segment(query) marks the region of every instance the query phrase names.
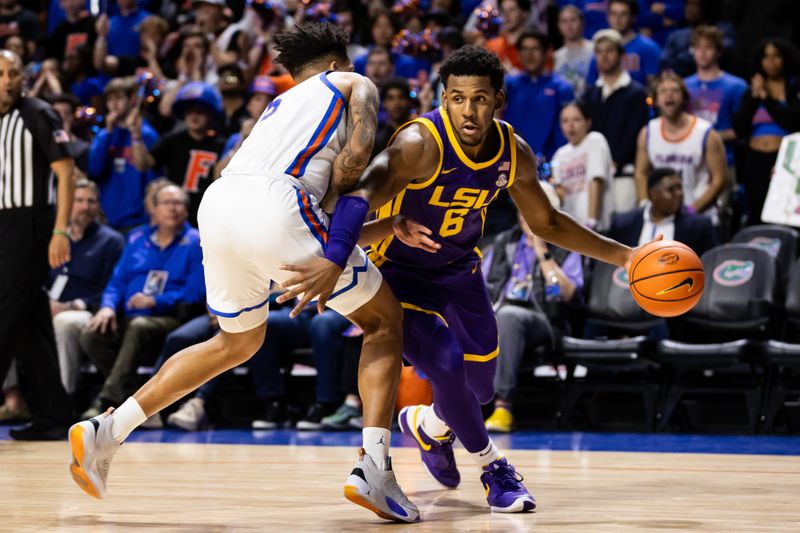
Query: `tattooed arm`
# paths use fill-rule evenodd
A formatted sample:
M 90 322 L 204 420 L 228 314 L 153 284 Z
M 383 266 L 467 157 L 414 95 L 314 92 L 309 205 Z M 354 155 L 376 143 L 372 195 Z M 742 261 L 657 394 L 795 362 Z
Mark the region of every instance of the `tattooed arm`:
M 347 96 L 349 92 L 347 116 L 347 142 L 334 161 L 330 189 L 321 203 L 323 208 L 333 207 L 338 196 L 352 190 L 368 163 L 372 152 L 377 125 L 377 115 L 379 104 L 379 94 L 377 88 L 368 78 L 353 73 L 331 73 L 331 81 Z

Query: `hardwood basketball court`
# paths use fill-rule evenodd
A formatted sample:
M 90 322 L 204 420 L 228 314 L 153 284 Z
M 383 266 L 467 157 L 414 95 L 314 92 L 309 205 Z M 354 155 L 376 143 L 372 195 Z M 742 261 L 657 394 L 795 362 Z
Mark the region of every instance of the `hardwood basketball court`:
M 719 532 L 800 531 L 800 457 L 789 455 L 748 455 L 590 451 L 510 450 L 507 455 L 523 475 L 539 506 L 534 513 L 519 515 L 492 514 L 488 510 L 476 469 L 463 449 L 456 449 L 463 482 L 458 490 L 441 489 L 423 470 L 415 448 L 393 447 L 393 460 L 400 484 L 421 509 L 424 523 L 393 526 L 343 499 L 342 483 L 355 461 L 355 449 L 350 446 L 298 446 L 132 442 L 126 443 L 114 459 L 109 480 L 109 497 L 102 501 L 89 498 L 74 485 L 67 469 L 67 443 L 21 443 L 4 440 L 0 444 L 0 531 L 79 531 L 84 532 L 163 531 L 177 532 L 322 531 L 381 531 L 398 532 L 457 531 L 504 532 L 531 531 L 714 531 Z M 800 452 L 800 439 L 787 439 L 780 453 Z M 150 436 L 167 440 L 199 440 L 179 433 L 159 432 L 172 437 Z

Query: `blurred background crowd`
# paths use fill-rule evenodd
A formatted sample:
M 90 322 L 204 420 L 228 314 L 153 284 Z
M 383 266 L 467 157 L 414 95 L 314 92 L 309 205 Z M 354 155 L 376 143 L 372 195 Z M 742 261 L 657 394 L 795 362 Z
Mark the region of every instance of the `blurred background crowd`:
M 465 43 L 484 46 L 498 55 L 507 69 L 505 107 L 497 112 L 534 148 L 552 202 L 586 225 L 634 247 L 660 233 L 688 244 L 700 255 L 759 225 L 782 138 L 800 130 L 800 3 L 792 0 L 335 0 L 0 0 L 0 46 L 23 58 L 25 95 L 47 101 L 61 117 L 80 176 L 69 228 L 73 259 L 51 273 L 49 291 L 62 382 L 76 412 L 90 417 L 125 400 L 146 376 L 179 350 L 217 333 L 216 319 L 207 312 L 196 215 L 203 193 L 225 166 L 271 101 L 294 84 L 289 74 L 274 60 L 273 35 L 304 21 L 336 23 L 350 31 L 349 55 L 356 71 L 369 77 L 380 89 L 381 106 L 374 153 L 381 151 L 399 125 L 438 106 L 443 88 L 437 69 L 442 60 Z M 531 233 L 504 195 L 490 209 L 484 239 L 484 270 L 501 330 L 495 405 L 487 407 L 489 429 L 509 432 L 515 425 L 515 404 L 524 374 L 563 380 L 586 372 L 586 367 L 541 363 L 559 349 L 564 335 L 586 340 L 632 335 L 621 324 L 597 319 L 621 273 L 600 271 L 583 257 L 549 245 Z M 251 424 L 253 428 L 346 429 L 360 426 L 360 405 L 355 377 L 360 333 L 337 313 L 308 311 L 293 320 L 276 304 L 269 317 L 267 341 L 246 367 L 208 383 L 182 403 L 147 421 L 146 427 L 175 426 L 192 432 L 209 424 Z M 5 378 L 0 422 L 30 418 L 25 389 L 13 367 Z M 425 378 L 406 368 L 400 401 L 425 401 Z M 647 319 L 640 328 L 651 342 L 676 337 L 672 323 Z M 254 409 L 231 407 L 248 394 Z M 792 252 L 796 255 L 797 235 L 787 227 Z M 252 420 L 234 419 L 242 411 Z

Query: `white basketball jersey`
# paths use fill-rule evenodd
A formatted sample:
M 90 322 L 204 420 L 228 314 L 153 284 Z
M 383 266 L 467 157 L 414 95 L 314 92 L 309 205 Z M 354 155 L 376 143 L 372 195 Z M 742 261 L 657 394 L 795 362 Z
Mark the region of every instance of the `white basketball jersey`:
M 647 125 L 647 151 L 652 167 L 670 167 L 676 170 L 682 178 L 684 191 L 684 204 L 691 204 L 705 192 L 710 184 L 710 176 L 705 158 L 705 141 L 712 127 L 711 123 L 699 117 L 692 116 L 692 121 L 689 131 L 681 138 L 674 141 L 667 140 L 664 135 L 663 124 L 663 117 L 651 119 Z
M 289 174 L 305 184 L 309 192 L 320 201 L 327 191 L 331 176 L 333 162 L 346 142 L 346 102 L 344 96 L 327 78 L 325 72 L 306 80 L 276 98 L 264 111 L 248 137 L 223 171 L 222 176 L 237 174 L 254 175 Z

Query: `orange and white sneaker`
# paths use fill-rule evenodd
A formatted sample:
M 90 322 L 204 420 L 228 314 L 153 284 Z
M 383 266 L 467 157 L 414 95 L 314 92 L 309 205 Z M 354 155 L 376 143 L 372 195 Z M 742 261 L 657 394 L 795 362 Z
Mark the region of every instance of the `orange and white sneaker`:
M 396 480 L 391 464 L 391 458 L 387 457 L 384 467 L 377 466 L 372 458 L 361 447 L 358 451 L 358 459 L 354 469 L 346 481 L 344 487 L 344 495 L 348 500 L 373 512 L 383 519 L 400 522 L 420 522 L 420 514 L 418 509 L 405 495 Z
M 70 429 L 68 435 L 72 457 L 69 466 L 70 472 L 77 485 L 86 493 L 98 499 L 106 498 L 106 482 L 111 460 L 121 445 L 114 440 L 111 430 L 113 420 L 109 412 L 90 419 L 74 424 Z

